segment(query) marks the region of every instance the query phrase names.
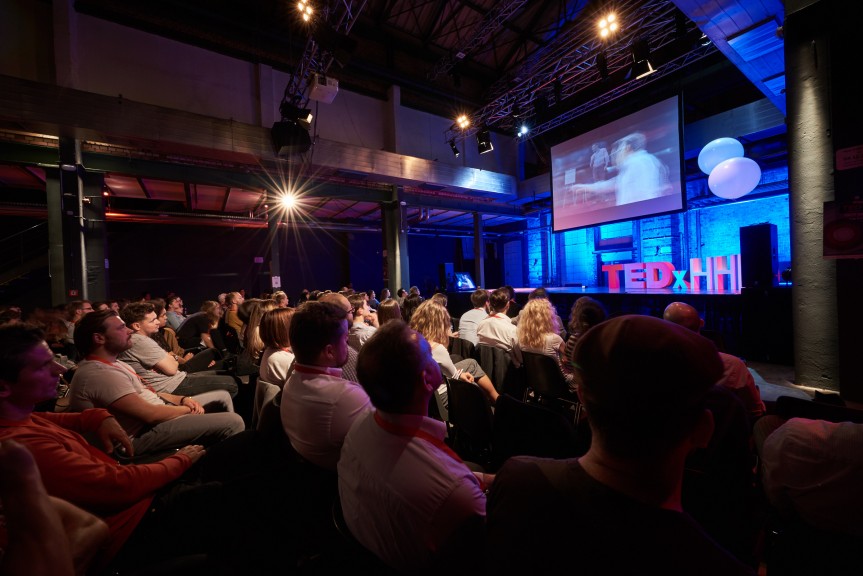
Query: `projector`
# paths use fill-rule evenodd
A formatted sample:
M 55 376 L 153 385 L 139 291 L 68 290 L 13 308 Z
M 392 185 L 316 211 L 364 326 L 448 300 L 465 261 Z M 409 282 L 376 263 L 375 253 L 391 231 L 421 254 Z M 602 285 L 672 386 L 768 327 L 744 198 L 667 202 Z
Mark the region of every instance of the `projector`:
M 333 78 L 329 78 L 322 74 L 313 73 L 311 78 L 309 99 L 316 101 L 327 103 L 332 103 L 338 92 L 338 80 Z

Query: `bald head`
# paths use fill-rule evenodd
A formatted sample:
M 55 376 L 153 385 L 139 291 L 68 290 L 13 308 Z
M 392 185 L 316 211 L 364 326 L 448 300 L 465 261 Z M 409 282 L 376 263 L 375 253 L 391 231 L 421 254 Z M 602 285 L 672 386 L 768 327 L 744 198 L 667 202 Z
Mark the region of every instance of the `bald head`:
M 700 317 L 697 310 L 690 305 L 682 302 L 673 302 L 665 308 L 663 318 L 666 320 L 682 326 L 694 332 L 699 333 L 704 323 Z

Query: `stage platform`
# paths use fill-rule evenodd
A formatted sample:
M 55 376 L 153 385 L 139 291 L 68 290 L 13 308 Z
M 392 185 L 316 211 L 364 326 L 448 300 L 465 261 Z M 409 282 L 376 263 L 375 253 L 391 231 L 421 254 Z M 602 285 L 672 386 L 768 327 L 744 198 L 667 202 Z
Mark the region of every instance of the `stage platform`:
M 622 290 L 610 290 L 606 287 L 545 287 L 562 320 L 567 323 L 572 306 L 579 297 L 588 296 L 600 301 L 606 308 L 610 316 L 626 314 L 640 314 L 661 317 L 666 306 L 673 301 L 683 301 L 695 307 L 705 321 L 704 334 L 714 339 L 722 350 L 749 360 L 787 365 L 794 365 L 791 309 L 791 286 L 782 286 L 754 289 L 746 288 L 738 292 L 701 290 L 696 292 L 666 289 L 626 291 Z M 449 292 L 447 306 L 454 318 L 471 309 L 470 292 Z M 517 287 L 515 301 L 521 308 L 526 303 L 532 287 Z

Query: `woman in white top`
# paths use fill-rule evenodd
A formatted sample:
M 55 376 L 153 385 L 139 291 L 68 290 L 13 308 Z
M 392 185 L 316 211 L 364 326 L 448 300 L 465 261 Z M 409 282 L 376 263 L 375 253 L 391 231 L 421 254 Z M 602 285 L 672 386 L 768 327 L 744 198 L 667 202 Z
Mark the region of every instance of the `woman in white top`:
M 294 355 L 291 350 L 289 335 L 291 319 L 295 311 L 295 308 L 276 308 L 264 313 L 259 324 L 259 335 L 265 347 L 260 360 L 259 379 L 282 388 L 287 380 L 290 368 L 294 361 Z
M 565 342 L 560 335 L 560 327 L 557 320 L 558 316 L 550 300 L 543 298 L 535 298 L 527 302 L 520 315 L 520 319 L 517 325 L 517 335 L 520 348 L 524 352 L 538 353 L 551 357 L 560 365 L 565 346 Z M 572 376 L 565 374 L 567 381 L 571 380 Z
M 433 358 L 438 362 L 445 377 L 454 378 L 476 383 L 486 394 L 493 405 L 497 401 L 498 393 L 492 382 L 475 359 L 469 358 L 453 363 L 447 348 L 452 324 L 450 315 L 445 307 L 430 299 L 421 303 L 413 313 L 410 324 L 411 328 L 422 334 L 430 344 Z

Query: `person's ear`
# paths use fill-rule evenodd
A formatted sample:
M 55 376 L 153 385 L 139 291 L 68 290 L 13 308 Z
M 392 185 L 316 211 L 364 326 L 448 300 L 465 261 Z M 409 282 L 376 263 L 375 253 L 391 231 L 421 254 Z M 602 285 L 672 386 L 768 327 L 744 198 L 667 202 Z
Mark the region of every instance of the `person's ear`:
M 104 333 L 99 333 L 97 332 L 93 334 L 93 341 L 97 346 L 100 345 L 104 344 L 106 340 L 106 337 Z

